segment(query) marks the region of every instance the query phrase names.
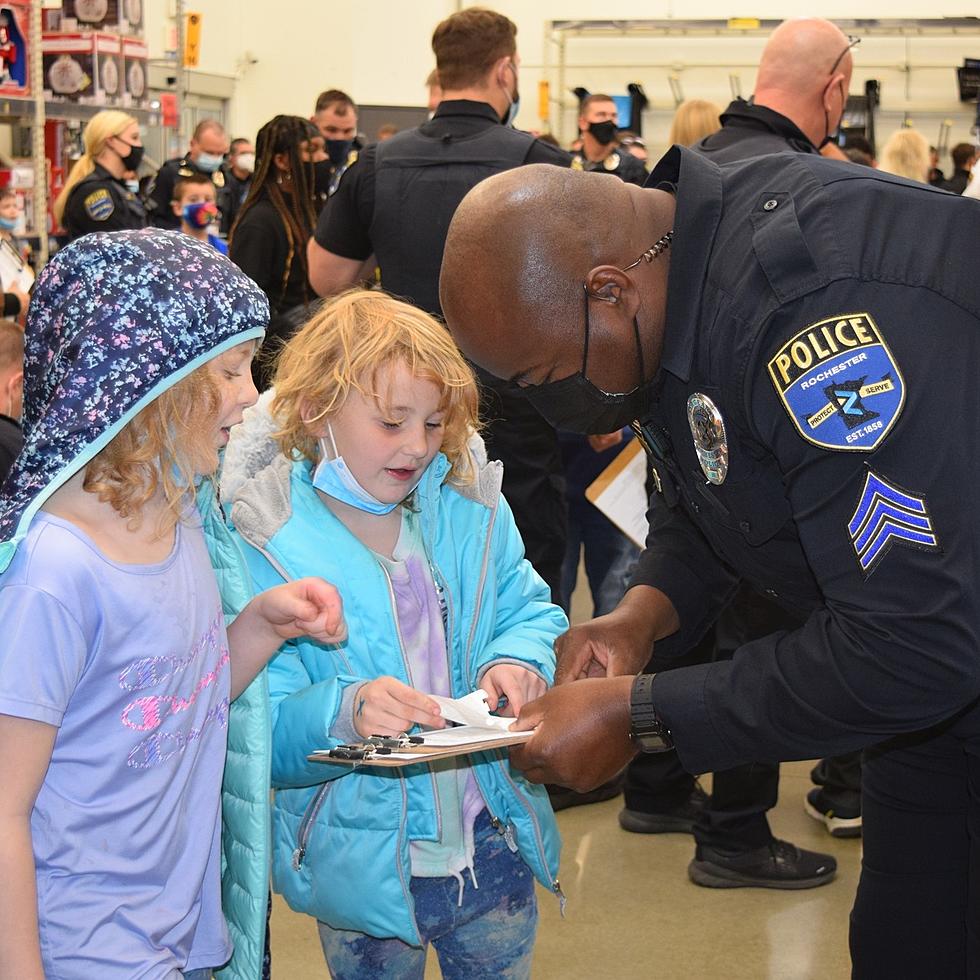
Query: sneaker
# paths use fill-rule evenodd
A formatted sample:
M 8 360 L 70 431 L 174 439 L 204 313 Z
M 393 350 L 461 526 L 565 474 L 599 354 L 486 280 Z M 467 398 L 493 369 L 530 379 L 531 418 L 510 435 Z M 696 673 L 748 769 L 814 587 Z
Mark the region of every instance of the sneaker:
M 823 788 L 815 788 L 808 792 L 804 805 L 805 812 L 814 819 L 824 823 L 828 832 L 836 838 L 851 838 L 860 837 L 862 833 L 862 819 L 859 807 L 851 808 L 836 805 Z
M 696 783 L 689 797 L 675 809 L 664 812 L 651 812 L 625 808 L 621 810 L 618 818 L 621 828 L 632 833 L 654 834 L 669 833 L 692 833 L 695 824 L 705 811 L 710 799 L 709 795 Z
M 788 890 L 808 889 L 829 883 L 835 876 L 837 865 L 833 856 L 801 849 L 786 841 L 774 839 L 764 846 L 747 852 L 726 852 L 699 845 L 688 870 L 690 880 L 700 886 L 718 888 L 755 887 Z
M 569 788 L 550 783 L 546 787 L 553 811 L 557 812 L 571 807 L 591 804 L 604 801 L 619 795 L 622 791 L 625 778 L 624 774 L 620 773 L 614 778 L 590 791 L 583 793 L 579 793 Z

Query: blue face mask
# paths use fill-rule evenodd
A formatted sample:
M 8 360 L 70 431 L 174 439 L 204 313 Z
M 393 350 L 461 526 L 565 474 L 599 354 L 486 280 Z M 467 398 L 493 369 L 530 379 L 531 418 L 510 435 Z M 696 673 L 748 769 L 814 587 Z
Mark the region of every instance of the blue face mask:
M 212 173 L 218 170 L 224 160 L 223 155 L 214 155 L 201 152 L 194 162 L 198 169 L 207 173 Z
M 376 515 L 389 514 L 400 503 L 387 503 L 380 500 L 364 488 L 357 480 L 338 451 L 330 423 L 326 427 L 329 438 L 329 446 L 326 439 L 320 439 L 321 460 L 313 472 L 312 481 L 314 487 L 329 496 L 359 510 Z M 412 487 L 410 493 L 418 486 L 419 481 Z
M 0 229 L 8 231 L 12 231 L 17 227 L 18 219 L 11 219 L 3 217 L 0 217 Z

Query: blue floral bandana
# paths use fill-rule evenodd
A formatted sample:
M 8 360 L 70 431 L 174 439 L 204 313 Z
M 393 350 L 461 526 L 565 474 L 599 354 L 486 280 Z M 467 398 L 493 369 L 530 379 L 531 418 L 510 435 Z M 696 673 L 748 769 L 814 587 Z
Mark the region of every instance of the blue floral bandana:
M 263 337 L 270 315 L 266 297 L 254 282 L 212 247 L 174 231 L 147 230 L 84 235 L 59 252 L 40 274 L 29 309 L 25 337 L 23 448 L 0 492 L 0 572 L 7 567 L 34 514 L 51 494 L 89 462 L 141 410 L 197 367 L 239 343 Z

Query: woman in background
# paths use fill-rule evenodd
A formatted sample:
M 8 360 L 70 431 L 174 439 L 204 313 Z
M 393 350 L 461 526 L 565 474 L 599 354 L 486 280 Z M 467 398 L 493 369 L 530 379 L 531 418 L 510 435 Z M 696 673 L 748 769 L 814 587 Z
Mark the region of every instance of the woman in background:
M 85 126 L 83 138 L 84 153 L 74 164 L 64 187 L 53 204 L 54 218 L 65 227 L 69 240 L 94 231 L 136 230 L 146 226 L 147 218 L 138 194 L 128 188 L 123 175 L 128 171 L 137 171 L 144 153 L 138 120 L 119 110 L 104 110 L 94 115 Z
M 721 128 L 721 108 L 716 104 L 704 99 L 691 99 L 683 102 L 677 107 L 670 129 L 668 141 L 670 146 L 677 145 L 690 146 Z
M 914 130 L 906 128 L 895 131 L 886 143 L 879 158 L 878 166 L 880 170 L 916 181 L 927 183 L 930 169 L 930 152 L 928 140 L 920 133 Z
M 253 365 L 253 375 L 259 391 L 267 388 L 272 373 L 271 362 L 282 345 L 306 319 L 307 307 L 316 296 L 309 287 L 306 248 L 315 226 L 314 187 L 314 164 L 323 153 L 323 138 L 312 123 L 297 116 L 277 115 L 260 129 L 256 141 L 256 164 L 249 192 L 240 210 L 229 239 L 229 256 L 265 293 L 270 303 L 271 319 L 265 343 Z

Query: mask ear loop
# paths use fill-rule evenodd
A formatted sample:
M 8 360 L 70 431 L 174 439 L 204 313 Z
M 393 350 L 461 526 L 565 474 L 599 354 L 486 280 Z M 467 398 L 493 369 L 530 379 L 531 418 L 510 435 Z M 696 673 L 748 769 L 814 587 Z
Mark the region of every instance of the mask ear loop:
M 337 459 L 340 455 L 338 451 L 331 423 L 328 419 L 326 424 L 327 428 L 327 434 L 329 438 L 332 451 L 332 459 Z M 321 445 L 325 445 L 325 439 L 320 439 Z
M 589 302 L 590 296 L 587 282 L 583 284 L 585 309 L 584 314 L 585 331 L 582 370 L 583 377 L 587 378 L 587 362 L 589 345 L 590 329 L 590 321 Z

